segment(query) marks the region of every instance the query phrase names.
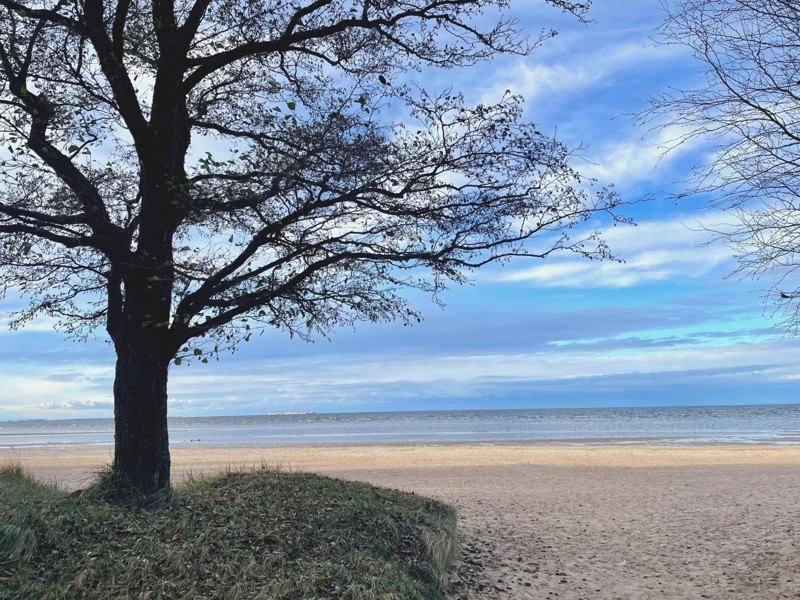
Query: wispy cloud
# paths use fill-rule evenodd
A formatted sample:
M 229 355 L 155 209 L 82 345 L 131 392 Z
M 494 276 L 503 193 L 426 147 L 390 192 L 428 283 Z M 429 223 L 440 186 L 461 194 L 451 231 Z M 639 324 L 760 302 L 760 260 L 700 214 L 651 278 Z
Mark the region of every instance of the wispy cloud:
M 0 395 L 0 420 L 3 414 L 14 415 L 18 413 L 44 417 L 55 418 L 69 414 L 76 410 L 85 411 L 99 411 L 105 415 L 111 405 L 111 385 L 113 368 L 84 362 L 79 360 L 74 363 L 60 361 L 56 363 L 25 361 L 16 363 L 12 368 L 4 368 L 2 374 L 3 383 Z
M 678 398 L 664 396 L 665 391 L 678 386 L 704 394 L 711 390 L 761 385 L 765 391 L 800 376 L 800 349 L 796 344 L 790 348 L 772 343 L 716 348 L 649 349 L 626 352 L 560 352 L 455 356 L 415 361 L 394 358 L 345 364 L 332 360 L 313 365 L 314 377 L 303 380 L 299 375 L 308 365 L 285 371 L 280 379 L 251 379 L 242 373 L 229 381 L 247 401 L 226 405 L 222 397 L 214 395 L 226 382 L 196 381 L 192 391 L 176 380 L 176 393 L 192 403 L 192 408 L 218 412 L 235 410 L 251 412 L 300 408 L 319 410 L 423 408 L 439 406 L 464 407 L 473 399 L 490 398 L 499 407 L 523 403 L 528 406 L 551 405 L 555 398 L 570 394 L 585 398 L 603 391 L 613 394 L 604 402 L 642 402 L 653 396 L 667 402 L 699 400 L 687 393 Z M 724 396 L 703 398 L 712 402 L 725 402 Z M 336 376 L 347 370 L 352 373 L 347 377 Z M 258 394 L 246 388 L 253 385 Z M 781 348 L 780 359 L 774 360 Z
M 220 363 L 175 368 L 171 370 L 170 413 L 174 415 L 223 414 L 255 414 L 277 410 L 307 409 L 320 411 L 367 410 L 448 406 L 470 399 L 493 398 L 502 403 L 529 393 L 528 406 L 547 405 L 548 398 L 568 393 L 595 393 L 600 381 L 608 390 L 640 390 L 649 386 L 654 393 L 672 381 L 698 381 L 704 385 L 764 382 L 772 385 L 800 377 L 800 342 L 781 342 L 764 329 L 748 330 L 732 321 L 724 327 L 706 323 L 716 313 L 700 305 L 683 317 L 679 306 L 549 313 L 514 321 L 493 321 L 488 329 L 473 330 L 466 324 L 477 317 L 456 313 L 443 318 L 452 330 L 464 329 L 464 340 L 437 328 L 427 334 L 429 338 L 441 330 L 449 342 L 426 348 L 424 331 L 409 348 L 395 346 L 398 337 L 384 329 L 382 346 L 369 337 L 352 335 L 356 343 L 310 345 L 273 338 L 235 358 L 224 357 Z M 54 418 L 73 416 L 111 416 L 111 367 L 80 362 L 72 364 L 22 363 L 5 375 L 0 415 L 26 414 Z M 459 345 L 472 335 L 481 338 L 466 347 Z M 719 318 L 727 318 L 727 307 L 719 307 Z M 672 322 L 687 331 L 669 327 Z
M 658 185 L 664 182 L 670 186 L 675 182 L 670 180 L 673 165 L 688 155 L 696 152 L 707 144 L 699 139 L 687 140 L 680 144 L 676 144 L 676 140 L 682 139 L 686 132 L 678 126 L 669 125 L 646 133 L 641 129 L 632 131 L 627 138 L 596 142 L 585 153 L 586 164 L 579 165 L 583 175 L 604 182 L 612 182 L 622 189 L 634 184 L 648 182 Z M 687 179 L 687 173 L 682 173 L 678 176 Z M 651 188 L 651 194 L 660 190 Z
M 677 54 L 675 47 L 655 46 L 647 39 L 610 43 L 578 53 L 566 52 L 559 54 L 557 49 L 566 45 L 544 47 L 548 52 L 535 53 L 532 58 L 520 58 L 495 71 L 483 89 L 483 102 L 494 102 L 508 90 L 523 96 L 533 105 L 544 97 L 551 103 L 555 96 L 571 95 L 606 85 L 614 75 L 622 73 L 630 74 L 631 69 L 651 67 L 654 63 L 667 62 Z
M 661 221 L 645 221 L 634 227 L 611 227 L 602 232 L 602 236 L 616 255 L 625 261 L 621 263 L 607 261 L 600 263 L 587 261 L 578 257 L 558 257 L 532 267 L 513 270 L 499 275 L 498 280 L 508 282 L 524 282 L 543 287 L 563 287 L 586 288 L 599 287 L 624 288 L 647 283 L 701 278 L 731 261 L 731 251 L 719 243 L 709 244 L 709 234 L 703 230 L 698 222 L 685 217 Z M 706 216 L 704 220 L 713 219 L 713 216 Z
M 83 401 L 53 402 L 46 402 L 40 403 L 39 407 L 47 411 L 100 411 L 107 412 L 113 410 L 113 401 L 108 400 L 104 401 L 89 400 Z

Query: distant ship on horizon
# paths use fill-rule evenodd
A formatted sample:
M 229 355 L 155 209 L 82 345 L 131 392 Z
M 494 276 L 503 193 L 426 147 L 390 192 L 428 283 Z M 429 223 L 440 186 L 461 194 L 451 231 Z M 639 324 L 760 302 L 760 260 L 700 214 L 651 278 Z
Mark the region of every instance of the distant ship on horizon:
M 313 411 L 287 411 L 285 412 L 271 412 L 267 413 L 267 416 L 279 416 L 300 415 L 308 415 L 317 414 Z

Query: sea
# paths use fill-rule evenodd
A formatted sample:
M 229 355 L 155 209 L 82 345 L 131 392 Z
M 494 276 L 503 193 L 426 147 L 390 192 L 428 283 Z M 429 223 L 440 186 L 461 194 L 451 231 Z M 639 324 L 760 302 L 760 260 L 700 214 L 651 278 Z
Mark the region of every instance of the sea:
M 571 445 L 604 444 L 610 445 L 641 444 L 689 445 L 696 444 L 760 444 L 779 445 L 800 444 L 800 404 L 775 405 L 699 406 L 432 411 L 280 414 L 237 416 L 175 417 L 169 419 L 170 444 L 174 447 L 234 446 L 325 446 L 371 444 L 439 445 L 450 444 L 548 444 Z M 38 420 L 0 421 L 0 449 L 104 447 L 113 446 L 113 419 L 74 419 L 70 420 Z

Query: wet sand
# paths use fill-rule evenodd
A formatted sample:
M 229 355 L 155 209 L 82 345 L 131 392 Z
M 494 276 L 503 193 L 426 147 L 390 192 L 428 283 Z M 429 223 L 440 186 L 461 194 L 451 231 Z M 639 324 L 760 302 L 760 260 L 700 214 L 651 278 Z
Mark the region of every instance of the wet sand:
M 448 445 L 442 446 L 371 446 L 287 448 L 174 448 L 172 455 L 175 481 L 189 472 L 199 474 L 263 464 L 294 470 L 307 470 L 412 491 L 441 499 L 459 508 L 463 553 L 450 599 L 539 599 L 732 598 L 743 599 L 800 598 L 800 446 L 665 446 Z M 42 479 L 53 480 L 70 489 L 80 488 L 111 458 L 109 450 L 57 451 L 34 449 L 0 453 L 0 461 L 15 457 Z

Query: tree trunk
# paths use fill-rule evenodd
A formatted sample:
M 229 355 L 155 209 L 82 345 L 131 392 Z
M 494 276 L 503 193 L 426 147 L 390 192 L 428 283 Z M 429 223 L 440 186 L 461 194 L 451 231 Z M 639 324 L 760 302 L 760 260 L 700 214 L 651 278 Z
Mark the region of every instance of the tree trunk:
M 115 452 L 112 470 L 117 486 L 123 486 L 146 496 L 168 488 L 170 484 L 170 460 L 168 442 L 167 411 L 167 385 L 169 360 L 163 356 L 163 349 L 157 347 L 153 340 L 117 344 L 117 358 L 114 388 L 115 416 Z

